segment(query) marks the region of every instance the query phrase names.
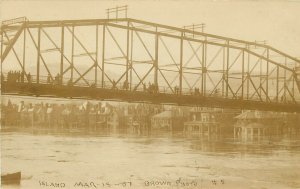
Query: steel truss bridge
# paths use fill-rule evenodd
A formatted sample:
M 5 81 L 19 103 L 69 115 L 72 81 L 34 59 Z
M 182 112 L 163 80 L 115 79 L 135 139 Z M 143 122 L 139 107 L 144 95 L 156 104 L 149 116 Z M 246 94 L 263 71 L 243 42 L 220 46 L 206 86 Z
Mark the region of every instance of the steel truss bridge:
M 123 101 L 161 103 L 194 106 L 204 106 L 294 112 L 300 112 L 300 75 L 299 70 L 300 60 L 272 47 L 265 44 L 224 37 L 182 28 L 175 27 L 129 18 L 74 20 L 30 21 L 23 17 L 15 19 L 3 21 L 1 27 L 1 72 L 2 94 L 76 98 L 123 100 Z

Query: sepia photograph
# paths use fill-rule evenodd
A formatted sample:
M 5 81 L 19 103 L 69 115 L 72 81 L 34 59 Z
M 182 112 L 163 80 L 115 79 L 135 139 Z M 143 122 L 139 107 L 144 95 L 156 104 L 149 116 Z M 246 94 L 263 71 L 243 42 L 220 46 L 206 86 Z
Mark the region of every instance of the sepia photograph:
M 56 188 L 73 189 L 178 189 L 300 189 L 300 0 L 106 0 L 1 0 L 0 4 L 1 112 L 0 151 L 1 189 L 52 189 Z

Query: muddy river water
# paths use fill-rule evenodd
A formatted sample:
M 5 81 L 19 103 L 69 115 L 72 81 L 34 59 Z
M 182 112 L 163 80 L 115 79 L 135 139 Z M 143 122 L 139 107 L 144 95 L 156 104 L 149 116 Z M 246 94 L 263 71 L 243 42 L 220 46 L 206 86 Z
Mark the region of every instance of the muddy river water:
M 300 142 L 294 139 L 292 145 L 287 139 L 283 142 L 277 143 L 270 142 L 266 143 L 241 143 L 229 138 L 221 140 L 212 140 L 170 135 L 159 136 L 155 135 L 147 136 L 140 136 L 124 134 L 87 135 L 53 134 L 38 134 L 14 132 L 3 132 L 1 136 L 1 168 L 3 173 L 22 171 L 21 185 L 3 185 L 2 188 L 20 188 L 29 189 L 52 188 L 168 188 L 266 188 L 274 189 L 279 188 L 300 188 Z

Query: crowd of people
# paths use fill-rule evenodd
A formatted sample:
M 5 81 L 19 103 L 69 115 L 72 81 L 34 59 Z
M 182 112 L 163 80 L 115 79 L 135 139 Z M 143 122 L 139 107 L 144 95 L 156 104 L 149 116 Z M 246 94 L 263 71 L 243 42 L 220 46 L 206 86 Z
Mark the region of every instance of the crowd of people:
M 22 72 L 20 71 L 9 71 L 7 74 L 7 82 L 24 82 L 25 80 L 25 79 L 30 83 L 32 79 L 32 77 L 30 73 L 26 74 L 23 70 Z M 4 78 L 3 73 L 1 76 L 1 79 L 3 82 Z
M 62 79 L 59 73 L 54 77 L 54 80 L 50 74 L 48 74 L 47 79 L 47 84 L 58 84 L 56 85 L 61 84 Z
M 143 89 L 145 93 L 146 91 L 150 93 L 158 93 L 159 92 L 159 88 L 157 84 L 153 84 L 149 82 L 148 85 L 148 86 L 147 88 L 145 83 L 143 83 Z
M 26 74 L 25 72 L 21 71 L 9 71 L 7 75 L 7 81 L 10 82 L 26 82 L 31 83 L 32 79 L 32 77 L 30 73 Z M 154 94 L 159 93 L 159 86 L 156 84 L 149 82 L 147 86 L 145 82 L 142 83 L 144 93 L 145 92 L 149 92 L 147 93 Z M 53 77 L 49 74 L 48 73 L 47 80 L 47 84 L 50 84 L 59 85 L 63 84 L 62 80 L 62 76 L 58 73 L 55 77 Z M 190 89 L 190 94 L 200 96 L 201 94 L 199 88 L 195 87 L 194 89 Z M 128 90 L 130 87 L 130 83 L 126 80 L 125 80 L 122 85 L 122 90 Z M 173 90 L 174 94 L 181 94 L 180 88 L 176 85 Z M 116 80 L 112 80 L 112 89 L 119 89 L 117 86 L 117 82 L 114 81 Z M 67 83 L 67 86 L 73 86 L 74 83 L 70 79 Z M 219 93 L 218 89 L 214 91 L 214 96 L 218 95 Z M 95 89 L 96 85 L 97 84 L 93 83 L 89 86 Z M 4 76 L 2 74 L 1 77 L 2 81 L 4 80 Z

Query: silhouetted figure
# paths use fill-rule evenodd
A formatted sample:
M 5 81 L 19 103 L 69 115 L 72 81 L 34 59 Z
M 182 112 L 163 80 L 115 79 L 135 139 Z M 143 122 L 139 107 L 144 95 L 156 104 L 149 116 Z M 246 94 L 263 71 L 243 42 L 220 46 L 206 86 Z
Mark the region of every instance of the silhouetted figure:
M 73 83 L 71 79 L 70 79 L 67 84 L 68 87 L 69 85 L 69 87 L 73 85 Z
M 116 84 L 115 80 L 112 81 L 113 87 L 111 88 L 115 89 L 116 88 Z
M 47 79 L 47 84 L 50 84 L 51 78 L 50 74 L 48 74 Z
M 219 92 L 219 90 L 217 88 L 214 92 L 214 96 L 218 96 Z
M 96 86 L 95 82 L 94 84 L 93 82 L 90 87 L 93 88 L 97 87 Z
M 24 82 L 25 72 L 23 70 L 21 73 L 21 82 L 23 83 Z
M 176 86 L 174 87 L 175 93 L 175 94 L 179 94 L 179 90 L 178 86 Z
M 159 89 L 158 85 L 156 84 L 153 85 L 154 91 L 154 93 L 158 93 L 159 92 L 158 88 Z
M 21 73 L 22 72 L 18 71 L 16 76 L 17 82 L 20 82 L 21 80 Z
M 123 84 L 123 89 L 128 90 L 129 86 L 129 84 L 127 80 L 125 80 Z
M 29 83 L 33 82 L 32 81 L 32 78 L 30 77 L 32 77 L 30 73 L 30 71 L 27 75 L 28 84 Z
M 60 74 L 58 73 L 55 77 L 55 84 L 58 85 L 60 84 Z M 68 81 L 68 83 L 69 83 L 69 82 Z
M 198 89 L 196 86 L 195 91 L 195 95 L 200 95 L 199 87 Z

